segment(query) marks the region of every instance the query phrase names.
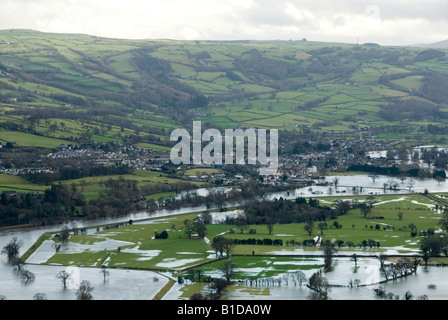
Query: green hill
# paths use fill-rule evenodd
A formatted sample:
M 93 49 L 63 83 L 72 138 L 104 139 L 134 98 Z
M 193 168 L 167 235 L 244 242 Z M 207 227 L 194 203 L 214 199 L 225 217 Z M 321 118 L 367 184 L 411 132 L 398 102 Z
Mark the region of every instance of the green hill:
M 193 119 L 199 119 L 211 126 L 220 128 L 249 127 L 326 131 L 353 131 L 404 125 L 410 130 L 432 125 L 443 129 L 446 123 L 448 98 L 448 67 L 446 51 L 433 49 L 402 47 L 383 47 L 372 44 L 359 45 L 302 41 L 195 41 L 110 39 L 78 34 L 51 34 L 28 30 L 2 30 L 0 34 L 0 136 L 2 145 L 6 142 L 27 146 L 24 133 L 49 138 L 43 141 L 42 147 L 52 147 L 57 139 L 62 143 L 124 141 L 169 146 L 169 132 L 175 127 L 189 127 Z M 7 136 L 20 137 L 13 141 Z M 13 131 L 22 132 L 12 136 Z

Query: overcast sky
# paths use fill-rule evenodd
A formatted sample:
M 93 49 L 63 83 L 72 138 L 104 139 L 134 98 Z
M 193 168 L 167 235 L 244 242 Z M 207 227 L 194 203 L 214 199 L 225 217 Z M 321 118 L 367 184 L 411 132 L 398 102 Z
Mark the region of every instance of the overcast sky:
M 295 0 L 94 0 L 1 0 L 0 11 L 0 29 L 32 29 L 48 32 L 79 33 L 116 38 L 141 39 L 218 40 L 238 40 L 242 39 L 263 40 L 296 40 L 305 38 L 309 40 L 354 43 L 376 42 L 385 45 L 407 45 L 419 43 L 430 43 L 448 39 L 448 0 L 394 0 L 390 1 L 382 0 L 313 0 L 309 1 Z

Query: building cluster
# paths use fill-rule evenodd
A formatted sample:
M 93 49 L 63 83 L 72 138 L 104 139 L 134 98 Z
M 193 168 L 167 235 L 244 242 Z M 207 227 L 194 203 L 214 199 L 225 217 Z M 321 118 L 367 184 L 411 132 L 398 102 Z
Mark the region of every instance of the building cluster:
M 284 184 L 293 184 L 298 187 L 310 185 L 317 175 L 323 175 L 327 172 L 343 172 L 352 164 L 376 163 L 382 159 L 368 157 L 371 151 L 385 150 L 391 147 L 390 143 L 385 141 L 361 138 L 357 140 L 343 140 L 309 141 L 310 145 L 324 142 L 328 147 L 322 150 L 311 149 L 315 151 L 295 153 L 291 152 L 281 152 L 278 156 L 278 169 L 273 175 L 263 176 L 261 180 L 263 184 L 278 186 Z M 100 165 L 124 165 L 134 169 L 160 171 L 170 163 L 169 152 L 152 150 L 139 148 L 121 143 L 117 143 L 113 145 L 107 144 L 81 147 L 62 145 L 55 151 L 44 156 L 51 160 L 66 159 L 76 160 L 79 164 L 86 163 L 94 163 Z M 240 170 L 234 173 L 225 166 L 217 166 L 211 165 L 207 166 L 181 165 L 176 168 L 177 172 L 190 169 L 190 175 L 183 176 L 185 180 L 192 182 L 200 182 L 223 186 L 240 184 L 248 179 L 250 175 L 250 170 Z M 23 174 L 25 169 L 7 168 L 0 168 L 1 173 L 16 175 Z M 291 150 L 292 141 L 282 141 L 279 146 L 280 150 Z M 29 169 L 40 172 L 53 172 L 48 167 Z M 244 166 L 249 169 L 258 169 L 248 165 Z M 218 168 L 223 170 L 205 170 L 203 169 Z
M 55 159 L 75 159 L 79 161 L 91 162 L 101 165 L 108 165 L 112 164 L 119 165 L 125 165 L 135 169 L 144 170 L 156 170 L 160 168 L 169 161 L 169 154 L 166 152 L 144 149 L 122 144 L 117 144 L 111 151 L 107 148 L 95 147 L 79 148 L 69 145 L 70 146 L 63 145 L 59 146 L 58 150 L 47 155 L 48 158 Z

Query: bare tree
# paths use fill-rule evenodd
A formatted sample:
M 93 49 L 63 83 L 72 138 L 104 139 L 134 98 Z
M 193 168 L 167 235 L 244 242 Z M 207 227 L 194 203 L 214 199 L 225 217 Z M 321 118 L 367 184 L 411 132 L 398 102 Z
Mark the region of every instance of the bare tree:
M 214 279 L 211 285 L 210 284 L 210 289 L 215 290 L 215 294 L 219 297 L 226 286 L 229 284 L 227 280 L 225 279 Z M 211 298 L 213 298 L 213 292 L 211 292 Z
M 100 272 L 103 276 L 103 281 L 105 284 L 106 280 L 106 277 L 110 275 L 110 274 L 108 270 L 106 270 L 103 266 Z
M 222 236 L 217 236 L 213 238 L 212 244 L 212 248 L 215 250 L 216 256 L 218 256 L 218 252 L 222 257 L 224 251 L 223 247 L 223 243 L 225 238 Z
M 186 236 L 187 234 L 188 239 L 190 239 L 194 231 L 195 231 L 193 223 L 191 223 L 189 219 L 185 219 L 184 221 L 185 231 Z
M 411 178 L 408 182 L 408 187 L 410 191 L 412 190 L 415 184 L 415 180 Z
M 235 223 L 237 227 L 240 231 L 242 233 L 249 228 L 249 225 L 248 225 L 244 215 L 240 214 L 239 213 L 236 219 L 235 218 Z
M 202 293 L 195 293 L 188 299 L 191 300 L 206 300 L 204 296 L 203 297 Z
M 409 291 L 408 290 L 405 294 L 405 300 L 412 300 L 413 298 L 413 296 L 411 292 Z
M 392 179 L 388 179 L 388 182 L 387 182 L 389 186 L 389 189 L 398 189 L 399 185 L 399 184 L 396 180 L 391 178 Z
M 234 249 L 235 245 L 234 241 L 231 239 L 225 238 L 223 245 L 223 248 L 226 253 L 228 259 L 230 259 L 230 255 L 232 250 Z
M 11 261 L 18 256 L 20 248 L 22 247 L 23 243 L 23 241 L 22 240 L 18 240 L 17 237 L 13 237 L 11 241 L 6 245 L 4 246 L 2 252 L 1 250 L 1 254 L 7 254 L 9 262 L 10 261 Z
M 320 235 L 323 236 L 323 230 L 326 230 L 328 226 L 326 222 L 320 222 L 319 224 L 318 222 L 318 227 L 320 231 Z
M 69 238 L 70 234 L 69 228 L 65 226 L 61 232 L 60 235 L 61 240 L 64 244 Z
M 194 229 L 197 233 L 199 237 L 203 239 L 206 236 L 207 232 L 205 224 L 201 221 L 195 221 L 194 225 Z
M 371 213 L 372 207 L 367 205 L 368 204 L 362 203 L 360 206 L 360 210 L 362 215 L 363 215 L 365 219 L 368 213 L 369 215 L 370 211 Z
M 271 235 L 273 231 L 273 224 L 272 223 L 268 223 L 267 226 L 269 234 Z
M 375 196 L 371 195 L 369 195 L 365 200 L 366 205 L 370 206 L 372 208 L 376 200 Z
M 201 281 L 201 277 L 203 273 L 203 270 L 199 269 L 196 269 L 195 271 L 198 277 L 198 281 Z
M 19 273 L 21 272 L 25 265 L 22 259 L 15 257 L 12 262 L 13 270 L 18 272 Z
M 333 180 L 333 184 L 336 189 L 338 188 L 339 182 L 339 178 L 335 177 Z
M 316 272 L 310 277 L 308 287 L 313 290 L 318 294 L 312 296 L 313 299 L 326 300 L 328 299 L 329 285 L 329 284 L 327 279 L 323 277 L 321 272 Z
M 78 300 L 93 300 L 93 297 L 91 293 L 94 289 L 94 288 L 89 281 L 85 280 L 84 279 L 81 283 L 79 288 L 76 293 Z
M 44 293 L 36 293 L 33 297 L 34 300 L 47 300 L 47 295 Z
M 314 222 L 312 220 L 308 220 L 304 227 L 305 231 L 307 232 L 310 237 L 312 233 L 314 228 Z
M 21 273 L 21 279 L 26 283 L 30 282 L 28 281 L 33 281 L 35 278 L 35 274 L 28 270 L 23 270 Z
M 438 183 L 439 184 L 441 183 L 439 182 L 445 181 L 445 178 L 444 178 L 440 176 L 436 176 L 435 179 Z
M 54 249 L 56 253 L 58 253 L 61 247 L 62 246 L 58 243 L 54 242 L 52 244 L 52 248 Z
M 322 250 L 324 254 L 324 258 L 325 268 L 330 268 L 332 264 L 332 263 L 335 253 L 337 253 L 337 249 L 335 245 L 329 240 L 327 240 L 323 243 L 322 244 Z
M 301 285 L 302 287 L 302 283 L 307 280 L 306 276 L 304 272 L 299 270 L 295 272 L 294 276 L 300 287 Z
M 218 256 L 218 253 L 222 256 L 224 252 L 225 251 L 228 258 L 230 258 L 230 254 L 234 247 L 235 247 L 234 240 L 221 236 L 217 236 L 213 239 L 212 243 L 212 247 L 215 251 L 216 252 L 216 256 Z
M 222 271 L 227 282 L 230 283 L 231 281 L 231 279 L 235 273 L 236 269 L 236 266 L 234 262 L 229 260 L 229 261 L 224 262 L 220 269 Z
M 381 254 L 379 255 L 380 269 L 383 268 L 387 259 L 387 256 L 383 255 L 385 254 Z
M 67 287 L 67 281 L 71 276 L 72 275 L 64 270 L 62 271 L 61 271 L 55 276 L 62 281 L 64 289 Z
M 357 256 L 355 252 L 352 257 L 353 257 L 353 261 L 355 262 L 355 269 L 357 266 Z

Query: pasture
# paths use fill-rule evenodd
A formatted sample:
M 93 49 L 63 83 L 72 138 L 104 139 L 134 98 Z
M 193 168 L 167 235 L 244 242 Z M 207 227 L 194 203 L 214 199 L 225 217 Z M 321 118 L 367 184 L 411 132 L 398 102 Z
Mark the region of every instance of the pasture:
M 421 94 L 428 77 L 417 70 L 428 69 L 447 74 L 448 70 L 444 58 L 421 59 L 419 55 L 425 51 L 418 48 L 380 47 L 373 49 L 363 46 L 305 41 L 251 41 L 235 42 L 109 39 L 78 35 L 44 34 L 26 30 L 16 31 L 1 31 L 2 40 L 12 43 L 2 47 L 2 76 L 0 80 L 1 94 L 5 97 L 0 104 L 0 123 L 11 122 L 26 127 L 18 131 L 4 130 L 0 132 L 1 144 L 11 138 L 19 146 L 53 147 L 59 143 L 74 144 L 81 140 L 96 142 L 129 141 L 131 136 L 139 136 L 144 140 L 135 142 L 146 149 L 168 151 L 165 147 L 143 139 L 147 134 L 156 135 L 165 141 L 173 128 L 187 125 L 181 121 L 187 113 L 194 120 L 201 120 L 219 128 L 253 127 L 291 130 L 342 131 L 401 125 L 398 121 L 389 121 L 379 116 L 380 107 L 395 99 L 429 99 Z M 159 78 L 138 61 L 142 57 L 147 57 L 163 66 L 166 79 Z M 434 118 L 407 124 L 417 127 L 430 124 L 443 125 L 443 119 Z M 189 105 L 192 95 L 207 97 L 207 106 Z M 172 109 L 173 103 L 187 98 L 180 106 L 184 114 L 177 118 L 179 107 Z M 14 74 L 26 74 L 22 81 L 15 81 Z M 394 76 L 389 82 L 381 80 L 386 76 Z M 40 112 L 53 107 L 50 115 Z
M 372 209 L 365 218 L 359 209 L 351 209 L 348 213 L 326 223 L 326 228 L 320 230 L 317 223 L 310 235 L 304 229 L 305 223 L 275 224 L 271 234 L 266 225 L 251 225 L 242 231 L 236 225 L 218 224 L 206 224 L 206 238 L 189 237 L 185 232 L 185 221 L 193 221 L 200 213 L 195 213 L 148 219 L 116 227 L 108 228 L 99 226 L 84 234 L 71 235 L 67 243 L 63 244 L 60 251 L 56 253 L 48 253 L 48 258 L 44 263 L 70 264 L 99 267 L 103 266 L 158 270 L 181 271 L 198 265 L 205 274 L 219 273 L 220 263 L 211 245 L 211 240 L 218 235 L 238 240 L 247 239 L 282 239 L 282 245 L 260 245 L 236 244 L 231 253 L 232 259 L 240 270 L 237 277 L 242 278 L 275 276 L 289 270 L 319 269 L 323 263 L 318 259 L 300 257 L 304 254 L 320 254 L 320 247 L 302 246 L 302 242 L 322 235 L 322 240 L 343 241 L 339 249 L 340 253 L 369 252 L 373 254 L 386 253 L 419 253 L 420 235 L 412 236 L 410 224 L 414 224 L 418 232 L 430 229 L 439 230 L 438 222 L 441 216 L 433 200 L 418 194 L 406 195 L 383 195 L 375 197 Z M 346 199 L 339 197 L 327 197 L 319 198 L 320 204 L 331 206 L 335 200 L 365 201 L 365 195 Z M 155 235 L 163 231 L 168 231 L 168 239 L 156 239 Z M 373 239 L 379 246 L 364 246 L 363 240 Z M 397 212 L 403 212 L 400 217 Z
M 27 193 L 39 193 L 43 191 L 49 187 L 46 186 L 36 185 L 29 182 L 25 179 L 21 177 L 7 174 L 0 174 L 0 191 L 11 191 Z
M 67 140 L 51 138 L 39 136 L 23 132 L 11 131 L 0 131 L 0 142 L 4 145 L 9 142 L 16 146 L 36 147 L 49 148 L 55 148 L 62 144 L 67 144 L 71 142 Z

